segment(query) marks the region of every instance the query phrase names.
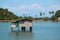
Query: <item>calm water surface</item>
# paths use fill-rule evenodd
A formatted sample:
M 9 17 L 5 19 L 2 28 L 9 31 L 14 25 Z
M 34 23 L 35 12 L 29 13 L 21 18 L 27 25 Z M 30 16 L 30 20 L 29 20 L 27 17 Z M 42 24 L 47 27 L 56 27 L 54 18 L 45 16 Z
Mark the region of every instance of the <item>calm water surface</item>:
M 33 31 L 32 32 L 28 32 L 29 29 L 27 27 L 26 30 L 28 31 L 24 32 L 11 32 L 10 27 L 11 23 L 9 22 L 0 22 L 0 40 L 60 40 L 60 22 L 33 22 Z M 16 27 L 15 29 L 17 29 Z

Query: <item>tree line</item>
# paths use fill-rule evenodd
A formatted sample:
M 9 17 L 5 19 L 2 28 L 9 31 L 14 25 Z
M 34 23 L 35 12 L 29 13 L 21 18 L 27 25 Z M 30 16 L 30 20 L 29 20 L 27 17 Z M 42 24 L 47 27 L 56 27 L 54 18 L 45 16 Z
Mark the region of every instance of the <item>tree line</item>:
M 21 16 L 19 17 L 12 12 L 7 9 L 0 8 L 0 20 L 14 20 L 21 19 L 24 17 L 25 18 L 29 18 L 35 20 L 54 20 L 58 17 L 60 17 L 60 10 L 55 11 L 57 12 L 51 11 L 49 11 L 49 15 L 50 14 L 53 16 L 49 18 L 44 16 L 47 14 L 40 12 L 40 14 L 39 15 L 42 16 L 38 18 L 37 16 L 39 16 L 37 15 L 36 14 L 34 19 L 32 16 L 27 16 L 27 14 L 23 14 L 23 17 Z

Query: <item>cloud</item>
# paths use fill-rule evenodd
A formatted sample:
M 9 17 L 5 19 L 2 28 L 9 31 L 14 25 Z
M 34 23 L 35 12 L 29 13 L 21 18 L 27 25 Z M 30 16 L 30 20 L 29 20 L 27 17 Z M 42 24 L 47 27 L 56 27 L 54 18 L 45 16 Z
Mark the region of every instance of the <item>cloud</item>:
M 31 9 L 35 9 L 44 10 L 43 6 L 42 6 L 38 4 L 34 4 L 30 5 L 30 7 Z
M 52 5 L 54 6 L 50 6 L 46 9 L 49 11 L 50 10 L 51 11 L 55 11 L 60 10 L 60 5 Z
M 26 5 L 22 5 L 19 7 L 21 10 L 28 9 L 28 6 Z
M 57 12 L 55 11 L 60 10 L 60 5 L 53 5 L 46 7 L 43 6 L 38 4 L 32 4 L 30 5 L 22 5 L 15 7 L 16 6 L 11 7 L 13 6 L 4 6 L 1 8 L 6 8 L 10 11 L 19 16 L 22 16 L 24 14 L 22 13 L 27 13 L 28 15 L 32 15 L 33 16 L 37 14 L 38 16 L 40 12 L 45 12 L 46 14 L 46 16 L 50 16 L 49 13 L 49 11 L 53 11 Z
M 36 10 L 40 9 L 38 10 L 44 10 L 43 6 L 41 6 L 38 4 L 34 4 L 30 5 L 21 5 L 17 7 L 6 6 L 3 8 L 6 8 L 14 10 L 23 10 L 28 9 L 32 10 L 32 9 Z
M 60 10 L 60 5 L 53 5 L 48 7 L 44 7 L 38 4 L 33 4 L 29 5 L 21 5 L 17 7 L 13 6 L 15 7 L 10 6 L 6 6 L 2 8 L 7 8 L 11 11 L 14 12 L 18 11 L 16 12 L 23 13 L 28 13 L 28 9 L 29 10 L 33 13 L 37 11 L 44 12 L 55 11 Z

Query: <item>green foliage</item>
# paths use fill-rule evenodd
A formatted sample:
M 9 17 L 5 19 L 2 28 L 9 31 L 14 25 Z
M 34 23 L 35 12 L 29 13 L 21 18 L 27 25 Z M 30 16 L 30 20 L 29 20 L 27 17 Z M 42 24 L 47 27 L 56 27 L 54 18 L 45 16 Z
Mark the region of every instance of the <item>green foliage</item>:
M 49 19 L 50 18 L 46 17 L 42 19 L 45 21 L 48 21 Z
M 56 20 L 58 16 L 59 18 L 60 16 L 60 10 L 57 10 L 55 14 L 56 15 L 54 15 L 49 19 L 53 20 Z M 52 13 L 54 13 L 53 11 Z
M 51 20 L 55 20 L 57 18 L 53 15 L 50 19 Z
M 34 17 L 29 16 L 25 16 L 26 19 L 32 19 Z
M 40 13 L 40 16 L 42 16 L 42 13 Z
M 55 15 L 56 17 L 60 17 L 60 10 L 56 11 Z
M 18 16 L 17 16 L 13 13 L 9 11 L 7 10 L 9 9 L 6 9 L 0 8 L 0 20 L 14 20 L 18 19 Z
M 49 14 L 52 14 L 52 18 L 51 16 L 50 20 L 55 20 L 56 18 L 54 14 L 54 11 L 49 11 Z
M 51 11 L 49 11 L 49 14 L 51 14 Z
M 52 14 L 54 14 L 54 11 L 52 11 Z
M 49 11 L 49 14 L 54 14 L 54 11 Z

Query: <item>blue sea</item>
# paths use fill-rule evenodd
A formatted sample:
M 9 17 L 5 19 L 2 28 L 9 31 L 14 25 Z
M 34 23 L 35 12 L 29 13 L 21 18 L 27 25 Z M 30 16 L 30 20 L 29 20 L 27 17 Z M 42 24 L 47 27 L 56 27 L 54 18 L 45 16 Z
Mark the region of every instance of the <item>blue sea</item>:
M 16 32 L 18 31 L 14 32 L 11 32 L 10 26 L 11 28 L 11 23 L 9 22 L 0 22 L 0 40 L 60 40 L 60 22 L 50 22 L 44 21 L 46 22 L 32 22 L 32 26 L 33 24 L 32 28 L 32 32 L 29 32 L 29 27 L 28 29 L 27 27 L 25 32 L 20 31 L 22 32 Z M 15 28 L 16 31 L 18 28 Z M 20 27 L 20 29 L 21 29 L 21 28 Z

